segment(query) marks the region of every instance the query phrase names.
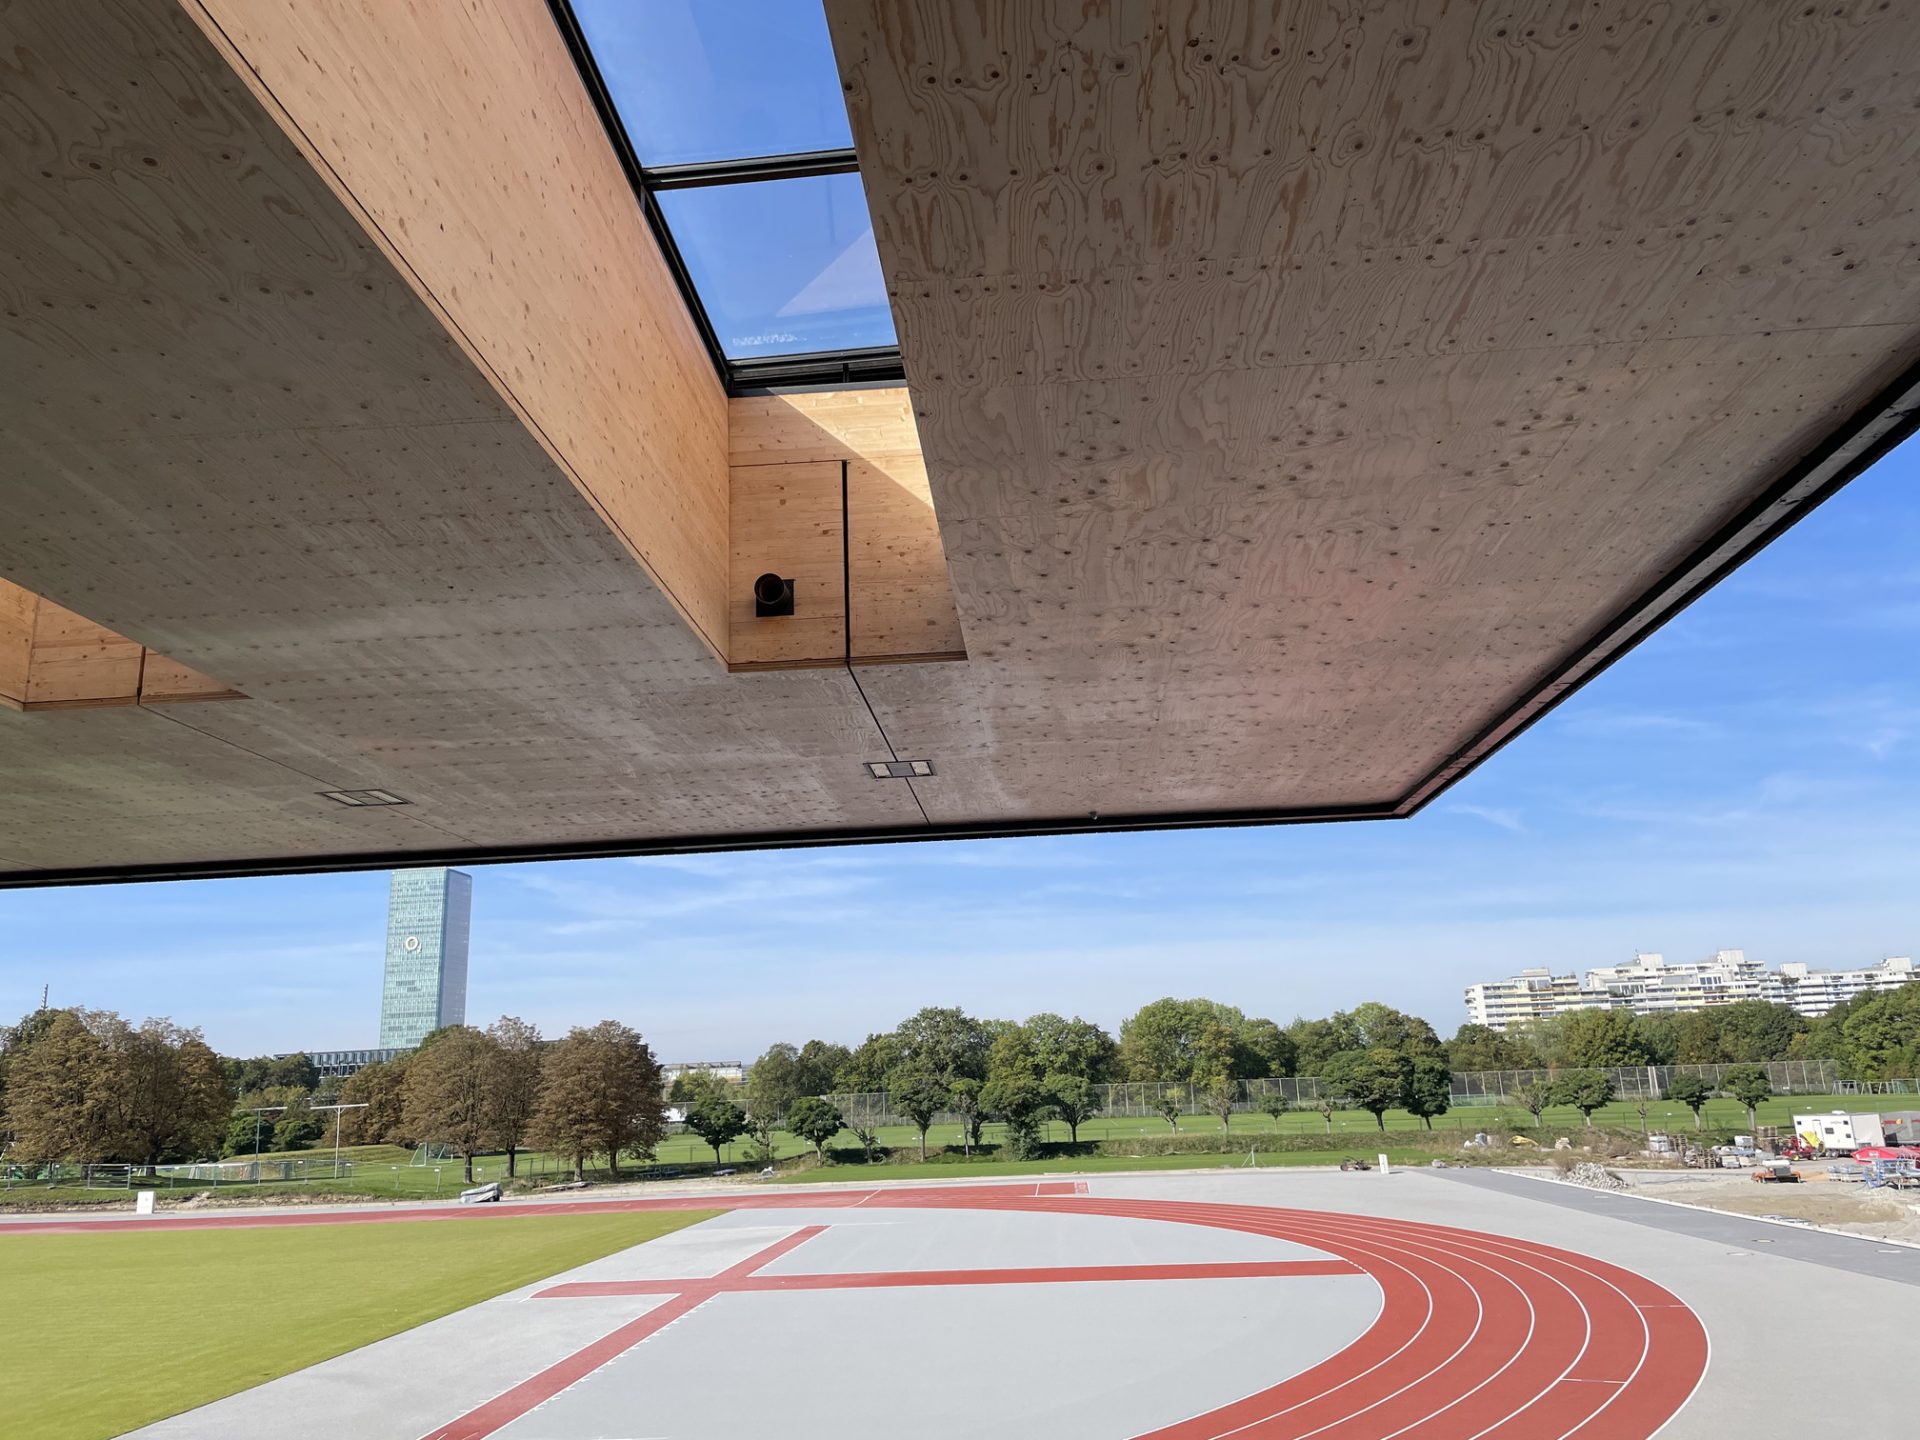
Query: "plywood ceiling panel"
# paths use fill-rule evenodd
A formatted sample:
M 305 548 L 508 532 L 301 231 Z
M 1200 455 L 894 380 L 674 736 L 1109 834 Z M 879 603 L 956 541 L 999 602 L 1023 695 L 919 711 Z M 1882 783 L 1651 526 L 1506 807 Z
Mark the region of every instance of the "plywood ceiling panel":
M 454 7 L 419 0 L 188 0 L 185 9 L 223 49 L 348 205 L 357 211 L 498 390 L 716 652 L 725 654 L 728 546 L 725 397 L 690 318 L 542 0 L 504 0 Z
M 217 704 L 0 715 L 0 883 L 445 858 L 1410 813 L 1838 484 L 1920 417 L 1917 32 L 1896 7 L 1579 0 L 1087 6 L 1067 0 L 827 0 L 910 386 L 721 401 L 557 39 L 535 0 L 460 5 L 29 0 L 0 10 L 10 116 L 0 150 L 0 573 L 128 638 L 249 697 Z M 835 492 L 810 524 L 832 526 L 844 466 L 852 604 L 819 668 L 729 675 L 714 656 L 741 588 L 727 471 L 819 471 Z M 874 782 L 868 760 L 932 758 L 935 777 Z M 320 792 L 371 786 L 410 803 L 353 810 Z M 858 665 L 906 650 L 968 657 L 941 665 Z
M 1067 813 L 1240 797 L 1249 806 L 1376 804 L 1403 813 L 1485 751 L 1493 717 L 1539 709 L 1561 668 L 1597 656 L 1620 616 L 1665 614 L 1649 596 L 1920 359 L 1920 223 L 1907 177 L 1920 158 L 1912 79 L 1920 65 L 1920 32 L 1892 8 L 1639 3 L 1023 5 L 827 0 L 963 628 L 976 676 L 878 675 L 867 688 L 895 744 L 945 758 L 943 781 L 998 748 L 1029 760 L 993 800 Z M 977 797 L 951 785 L 927 797 L 935 818 L 974 817 Z

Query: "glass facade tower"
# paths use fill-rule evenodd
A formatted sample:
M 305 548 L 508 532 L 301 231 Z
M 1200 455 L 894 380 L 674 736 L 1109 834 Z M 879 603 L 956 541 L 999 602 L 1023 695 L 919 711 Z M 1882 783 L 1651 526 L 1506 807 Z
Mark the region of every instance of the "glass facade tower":
M 412 1048 L 437 1027 L 465 1023 L 471 888 L 471 877 L 460 871 L 437 867 L 392 871 L 379 1037 L 381 1048 Z

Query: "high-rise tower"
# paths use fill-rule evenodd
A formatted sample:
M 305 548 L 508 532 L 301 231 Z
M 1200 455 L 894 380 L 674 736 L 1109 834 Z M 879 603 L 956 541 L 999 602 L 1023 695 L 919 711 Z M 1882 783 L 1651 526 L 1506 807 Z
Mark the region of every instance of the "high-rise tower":
M 392 871 L 379 1041 L 382 1048 L 411 1048 L 440 1026 L 464 1023 L 472 881 L 466 873 L 442 867 Z

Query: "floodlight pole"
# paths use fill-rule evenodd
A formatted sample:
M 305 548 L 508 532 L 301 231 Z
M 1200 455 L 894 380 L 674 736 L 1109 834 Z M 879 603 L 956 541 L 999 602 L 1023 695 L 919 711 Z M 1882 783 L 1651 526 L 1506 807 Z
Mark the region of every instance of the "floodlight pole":
M 341 1124 L 343 1112 L 348 1109 L 368 1108 L 370 1102 L 359 1102 L 350 1104 L 310 1105 L 309 1109 L 334 1112 L 336 1116 L 336 1134 L 334 1150 L 334 1178 L 339 1179 Z
M 256 1171 L 255 1180 L 258 1181 L 257 1163 L 260 1155 L 261 1137 L 261 1118 L 264 1113 L 281 1113 L 287 1110 L 287 1106 L 266 1106 L 262 1107 L 251 1107 L 248 1113 L 254 1113 L 256 1120 L 256 1145 L 255 1149 Z

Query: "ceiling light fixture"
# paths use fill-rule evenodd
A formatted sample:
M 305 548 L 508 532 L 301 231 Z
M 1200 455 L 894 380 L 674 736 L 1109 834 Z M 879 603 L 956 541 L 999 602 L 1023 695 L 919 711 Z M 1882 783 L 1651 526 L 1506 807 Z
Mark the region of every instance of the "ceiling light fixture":
M 342 790 L 318 792 L 321 796 L 346 806 L 355 807 L 407 805 L 410 801 L 389 791 L 378 789 Z
M 867 762 L 865 767 L 873 779 L 880 780 L 893 778 L 906 779 L 930 777 L 936 774 L 933 763 L 928 760 L 894 760 L 883 762 Z

